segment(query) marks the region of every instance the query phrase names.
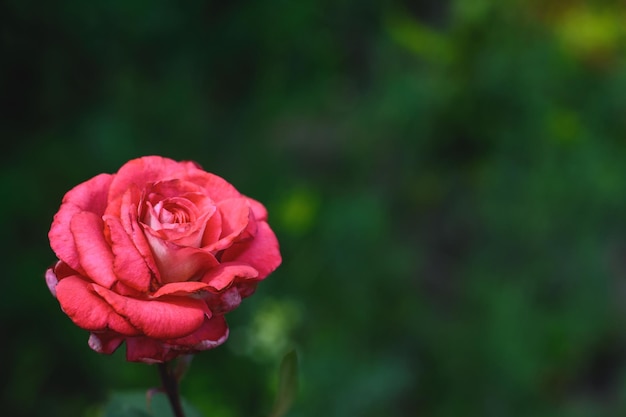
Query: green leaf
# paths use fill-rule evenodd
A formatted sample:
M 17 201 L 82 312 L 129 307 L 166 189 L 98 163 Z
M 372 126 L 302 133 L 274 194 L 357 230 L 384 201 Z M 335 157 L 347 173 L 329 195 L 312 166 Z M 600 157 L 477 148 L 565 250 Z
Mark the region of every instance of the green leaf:
M 292 350 L 285 355 L 282 360 L 279 371 L 278 392 L 272 411 L 268 417 L 281 417 L 286 414 L 286 413 L 294 402 L 298 389 L 298 359 L 296 351 Z
M 101 417 L 174 417 L 170 405 L 165 394 L 161 393 L 156 393 L 152 395 L 148 404 L 147 392 L 118 392 L 113 394 L 107 404 L 105 404 Z M 182 404 L 186 417 L 203 417 L 200 413 L 183 399 Z

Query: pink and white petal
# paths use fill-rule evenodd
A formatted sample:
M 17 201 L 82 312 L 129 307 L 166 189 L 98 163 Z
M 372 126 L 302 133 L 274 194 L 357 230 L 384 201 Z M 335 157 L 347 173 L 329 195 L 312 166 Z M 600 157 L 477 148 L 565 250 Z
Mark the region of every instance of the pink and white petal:
M 222 315 L 207 319 L 206 319 L 204 323 L 198 330 L 187 336 L 180 338 L 169 340 L 168 344 L 174 345 L 174 349 L 180 347 L 196 351 L 208 350 L 216 347 L 224 343 L 228 339 L 229 331 L 226 321 Z
M 122 296 L 101 287 L 95 287 L 96 292 L 119 314 L 124 317 L 134 326 L 149 338 L 165 339 L 181 337 L 190 334 L 201 326 L 207 314 L 211 314 L 205 302 L 201 300 L 188 297 L 166 297 L 156 300 L 141 300 Z
M 111 330 L 124 335 L 135 335 L 139 333 L 127 320 L 114 311 L 112 307 L 96 293 L 98 288 L 105 290 L 101 287 L 88 282 L 77 276 L 71 276 L 65 278 L 57 283 L 56 288 L 56 295 L 62 309 L 78 327 L 94 332 L 100 331 Z
M 56 285 L 57 285 L 59 281 L 54 271 L 54 267 L 52 267 L 47 269 L 45 273 L 45 277 L 46 283 L 52 295 L 56 298 Z
M 87 276 L 100 285 L 110 288 L 117 279 L 114 273 L 113 268 L 114 257 L 110 247 L 105 239 L 103 231 L 104 225 L 100 216 L 90 212 L 82 212 L 77 214 L 72 218 L 70 226 L 81 266 Z
M 221 291 L 230 285 L 237 277 L 248 278 L 257 278 L 259 275 L 258 271 L 249 265 L 244 263 L 236 262 L 226 262 L 209 270 L 202 278 L 202 282 L 206 283 L 215 291 Z
M 258 227 L 256 236 L 252 239 L 247 240 L 243 242 L 234 244 L 223 252 L 221 259 L 222 262 L 234 262 L 249 265 L 258 271 L 258 279 L 263 279 L 277 268 L 282 263 L 282 258 L 279 249 L 279 243 L 274 233 L 266 222 L 257 222 Z
M 89 347 L 98 353 L 107 354 L 111 354 L 124 342 L 124 337 L 121 337 L 120 335 L 113 332 L 104 332 L 100 333 L 91 333 L 88 342 Z
M 146 291 L 150 288 L 151 272 L 144 258 L 138 250 L 124 229 L 119 219 L 111 217 L 105 217 L 105 223 L 108 227 L 112 252 L 114 257 L 113 265 L 113 269 L 115 276 L 127 285 L 139 291 Z
M 162 283 L 166 283 L 186 281 L 198 274 L 201 270 L 205 270 L 213 267 L 218 264 L 217 259 L 209 252 L 203 249 L 188 247 L 182 247 L 171 242 L 162 239 L 152 234 L 150 230 L 147 230 L 146 237 L 154 255 L 157 267 L 159 269 Z
M 167 362 L 167 360 L 171 359 L 171 352 L 170 348 L 159 341 L 145 337 L 134 337 L 126 339 L 126 360 L 132 362 L 141 362 L 150 364 Z
M 209 285 L 205 283 L 196 281 L 189 281 L 185 282 L 177 282 L 166 284 L 160 288 L 153 294 L 152 293 L 152 298 L 157 298 L 165 296 L 187 296 L 196 294 L 201 292 L 207 289 Z

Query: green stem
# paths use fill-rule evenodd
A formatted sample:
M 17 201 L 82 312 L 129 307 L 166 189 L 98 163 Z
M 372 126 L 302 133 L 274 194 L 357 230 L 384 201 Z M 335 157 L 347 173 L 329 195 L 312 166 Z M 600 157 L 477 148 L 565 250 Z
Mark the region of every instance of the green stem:
M 168 363 L 160 363 L 158 366 L 163 389 L 167 395 L 173 412 L 175 417 L 185 417 L 182 407 L 179 393 L 178 380 L 173 374 L 171 367 L 168 366 Z

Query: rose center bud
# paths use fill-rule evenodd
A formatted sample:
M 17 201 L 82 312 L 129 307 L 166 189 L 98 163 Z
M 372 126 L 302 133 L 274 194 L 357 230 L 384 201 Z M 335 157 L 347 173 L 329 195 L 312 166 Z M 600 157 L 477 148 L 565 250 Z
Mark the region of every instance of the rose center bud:
M 153 210 L 148 210 L 146 218 L 147 222 L 154 230 L 158 230 L 162 228 L 170 228 L 195 222 L 198 216 L 198 209 L 192 202 L 185 198 L 177 197 L 175 198 L 170 198 L 160 201 L 154 206 Z
M 159 219 L 161 223 L 187 223 L 191 221 L 191 217 L 189 213 L 183 208 L 175 204 L 169 204 L 165 203 L 159 215 Z

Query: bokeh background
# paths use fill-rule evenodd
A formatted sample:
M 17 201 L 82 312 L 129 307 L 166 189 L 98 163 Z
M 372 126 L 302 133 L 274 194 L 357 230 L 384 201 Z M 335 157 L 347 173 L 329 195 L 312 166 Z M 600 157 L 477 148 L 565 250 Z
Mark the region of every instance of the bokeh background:
M 5 0 L 0 5 L 1 66 L 0 180 L 3 269 L 0 290 L 0 406 L 7 417 L 96 416 L 114 391 L 147 389 L 159 384 L 154 366 L 125 363 L 123 349 L 111 356 L 98 355 L 87 348 L 87 333 L 72 324 L 48 292 L 42 274 L 55 260 L 46 238 L 50 223 L 66 190 L 100 172 L 114 172 L 130 158 L 151 154 L 194 160 L 267 205 L 285 262 L 229 319 L 233 337 L 218 349 L 197 355 L 181 387 L 184 397 L 209 417 L 263 416 L 269 411 L 276 389 L 276 375 L 281 356 L 295 346 L 300 360 L 300 391 L 289 417 L 626 416 L 626 24 L 626 4 L 622 1 L 529 0 L 319 1 L 72 1 Z

